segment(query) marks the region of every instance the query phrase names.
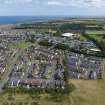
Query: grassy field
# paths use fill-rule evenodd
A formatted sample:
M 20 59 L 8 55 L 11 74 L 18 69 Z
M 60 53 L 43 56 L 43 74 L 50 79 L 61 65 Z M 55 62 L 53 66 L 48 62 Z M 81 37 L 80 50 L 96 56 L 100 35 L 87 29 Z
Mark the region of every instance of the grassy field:
M 14 49 L 19 48 L 24 49 L 29 47 L 34 43 L 23 41 L 19 42 L 18 42 L 14 44 L 10 44 L 9 47 L 12 48 L 16 48 Z
M 88 30 L 87 29 L 86 34 L 93 34 L 98 35 L 96 34 L 101 35 L 105 34 L 105 31 L 101 31 L 93 30 L 94 31 L 90 30 L 92 31 Z
M 75 91 L 69 96 L 72 97 L 73 103 L 73 105 L 105 105 L 105 98 L 104 100 L 105 93 L 105 89 L 104 91 L 105 87 L 105 80 L 100 80 L 96 81 L 92 80 L 88 81 L 90 80 L 71 80 L 71 81 L 76 87 Z
M 89 35 L 90 37 L 96 39 L 98 41 L 105 40 L 102 35 L 90 34 Z
M 104 43 L 105 41 L 105 31 L 86 31 L 85 33 L 90 37 L 98 41 L 99 42 L 103 41 Z
M 43 95 L 43 94 L 39 96 L 33 96 L 35 95 L 31 96 L 27 94 L 11 94 L 13 95 L 6 93 L 2 95 L 1 93 L 0 98 L 0 105 L 72 105 L 71 100 L 71 98 L 70 100 L 68 96 L 64 96 L 66 97 L 62 99 L 62 103 L 61 101 L 59 102 L 53 100 L 50 95 L 46 94 Z M 32 104 L 33 102 L 36 103 L 38 104 Z

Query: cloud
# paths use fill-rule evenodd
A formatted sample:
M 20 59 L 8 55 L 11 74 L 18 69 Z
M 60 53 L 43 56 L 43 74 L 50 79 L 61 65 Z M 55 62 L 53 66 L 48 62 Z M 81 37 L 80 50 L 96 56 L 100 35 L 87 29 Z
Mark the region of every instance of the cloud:
M 15 4 L 25 4 L 29 5 L 28 4 L 35 5 L 39 5 L 39 6 L 41 5 L 50 6 L 48 5 L 53 6 L 61 6 L 59 7 L 66 6 L 81 7 L 85 7 L 85 8 L 89 7 L 94 8 L 105 8 L 105 0 L 0 0 L 0 4 L 6 5 L 4 4 L 8 5 Z
M 62 2 L 52 1 L 48 1 L 48 5 L 53 5 L 62 6 L 66 6 L 66 4 Z
M 105 0 L 0 0 L 0 15 L 20 15 L 29 14 L 33 14 L 37 15 L 38 14 L 40 15 L 45 14 L 43 15 L 49 14 L 47 15 L 52 14 L 50 15 L 54 14 L 57 15 L 61 14 L 59 15 L 65 14 L 74 15 L 78 16 L 76 15 L 96 15 L 96 14 L 100 16 L 101 15 L 105 15 Z
M 32 3 L 32 0 L 4 0 L 3 3 L 4 4 L 23 4 L 28 3 Z
M 53 1 L 49 0 L 48 3 L 48 5 L 57 6 L 68 6 L 81 7 L 85 7 L 88 8 L 86 7 L 97 8 L 104 8 L 105 6 L 105 0 L 63 0 Z

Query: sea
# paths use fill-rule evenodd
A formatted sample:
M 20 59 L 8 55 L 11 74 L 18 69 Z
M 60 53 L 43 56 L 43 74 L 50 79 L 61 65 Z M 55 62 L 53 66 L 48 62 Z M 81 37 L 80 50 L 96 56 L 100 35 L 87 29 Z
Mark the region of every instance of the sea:
M 25 22 L 38 21 L 50 20 L 61 19 L 65 17 L 66 16 L 0 16 L 0 25 L 7 24 L 13 24 Z

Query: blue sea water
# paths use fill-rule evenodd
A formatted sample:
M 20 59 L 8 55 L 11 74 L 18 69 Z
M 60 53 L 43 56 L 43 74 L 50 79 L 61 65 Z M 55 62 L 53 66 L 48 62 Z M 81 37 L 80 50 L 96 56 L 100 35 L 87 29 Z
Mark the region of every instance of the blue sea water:
M 0 24 L 13 24 L 23 22 L 33 21 L 44 20 L 49 20 L 54 19 L 63 18 L 63 16 L 0 16 Z

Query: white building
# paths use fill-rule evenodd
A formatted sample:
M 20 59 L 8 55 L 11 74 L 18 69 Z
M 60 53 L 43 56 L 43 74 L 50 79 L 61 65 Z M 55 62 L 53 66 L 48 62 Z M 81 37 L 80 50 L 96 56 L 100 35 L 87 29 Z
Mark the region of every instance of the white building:
M 75 34 L 71 33 L 66 33 L 62 34 L 63 37 L 67 37 L 72 38 L 76 36 Z

